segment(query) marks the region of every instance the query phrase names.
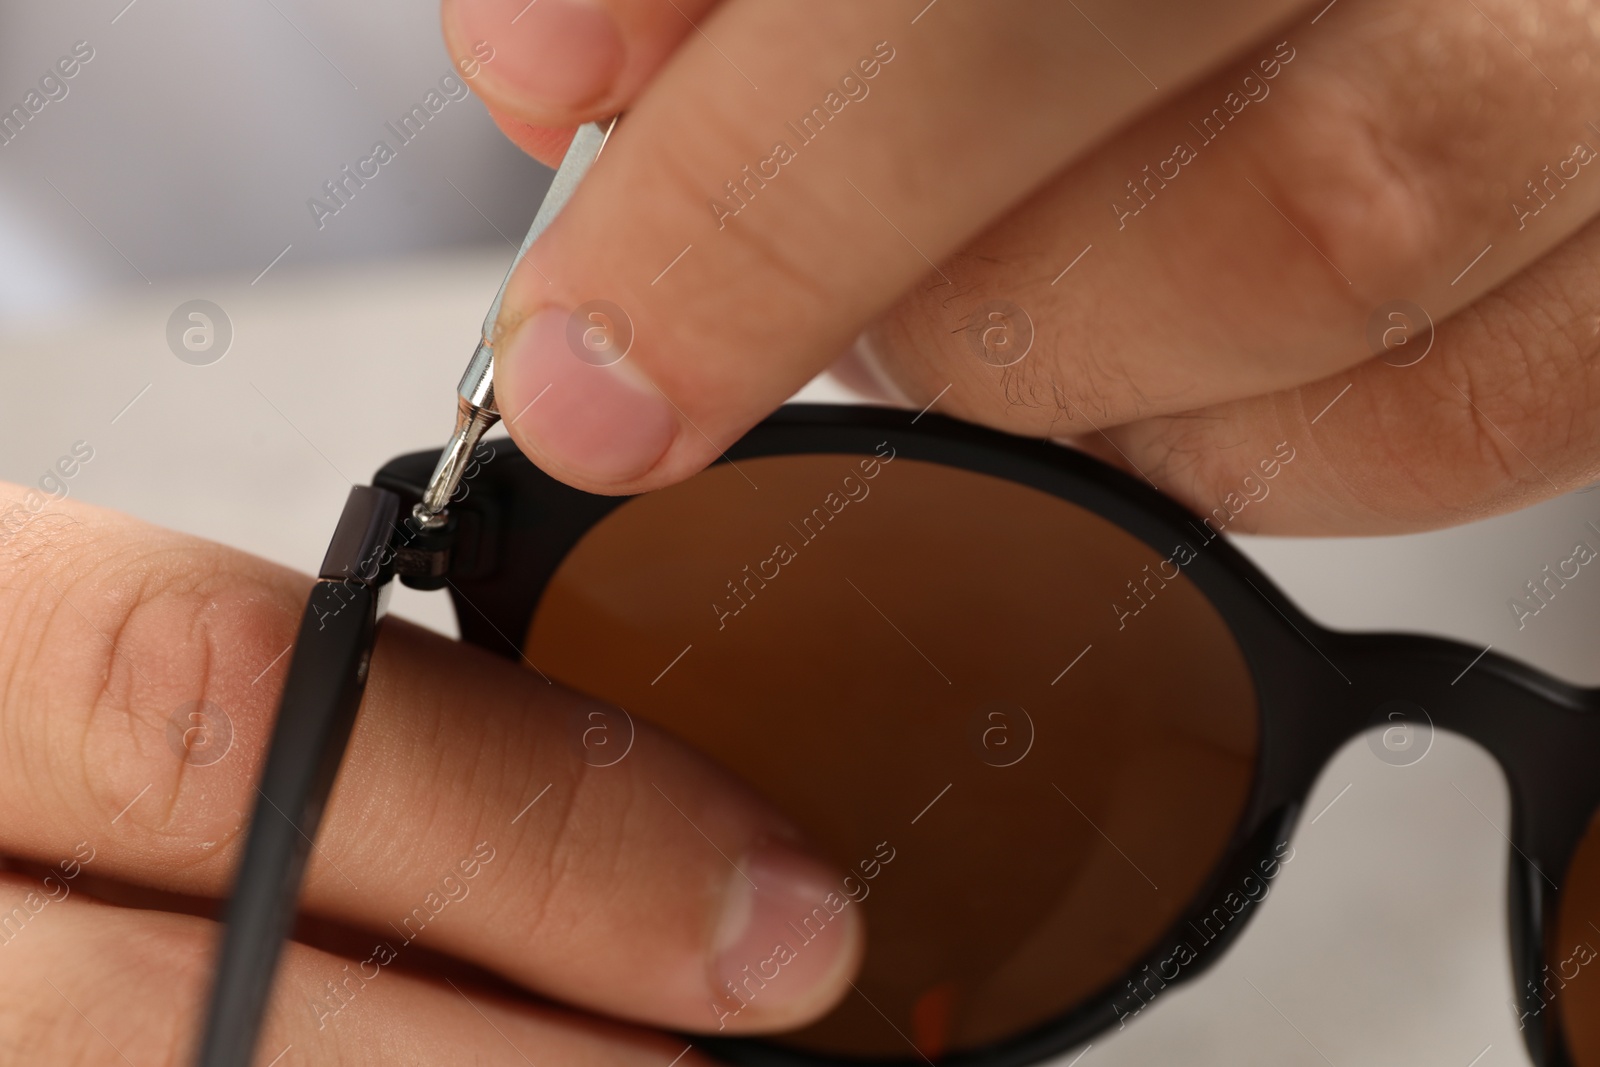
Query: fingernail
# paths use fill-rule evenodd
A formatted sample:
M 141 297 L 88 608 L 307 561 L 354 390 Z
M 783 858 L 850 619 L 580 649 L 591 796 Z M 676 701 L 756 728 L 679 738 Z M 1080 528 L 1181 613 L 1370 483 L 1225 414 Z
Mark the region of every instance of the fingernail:
M 625 47 L 620 32 L 604 5 L 588 0 L 457 0 L 455 7 L 460 39 L 487 42 L 494 48 L 494 58 L 482 68 L 497 85 L 522 98 L 529 108 L 565 111 L 594 103 L 610 92 L 624 61 Z
M 509 432 L 535 455 L 577 478 L 602 485 L 626 482 L 646 472 L 660 459 L 678 433 L 676 412 L 625 357 L 632 333 L 619 347 L 616 337 L 605 332 L 626 316 L 613 307 L 611 316 L 592 321 L 595 311 L 578 320 L 566 309 L 548 306 L 518 326 L 496 354 L 496 390 Z
M 712 977 L 718 1003 L 715 1010 L 720 1027 L 802 1021 L 819 1014 L 838 998 L 860 958 L 862 938 L 860 907 L 840 890 L 838 875 L 822 863 L 770 838 L 754 848 L 732 877 L 714 947 Z

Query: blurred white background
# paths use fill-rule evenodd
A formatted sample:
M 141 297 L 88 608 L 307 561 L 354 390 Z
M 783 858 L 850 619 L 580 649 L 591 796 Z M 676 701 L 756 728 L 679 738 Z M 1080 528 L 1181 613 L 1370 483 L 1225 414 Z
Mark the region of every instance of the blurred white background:
M 0 0 L 0 109 L 10 110 L 77 41 L 89 41 L 95 56 L 0 152 L 0 478 L 31 484 L 79 439 L 95 456 L 69 484 L 70 494 L 309 570 L 318 563 L 348 487 L 394 454 L 441 444 L 453 414 L 452 391 L 493 291 L 541 195 L 549 173 L 503 141 L 475 99 L 451 103 L 320 231 L 305 203 L 450 70 L 432 3 L 149 0 L 62 0 L 46 5 Z M 1491 759 L 1467 742 L 1443 736 L 1420 764 L 1388 767 L 1357 741 L 1324 774 L 1296 840 L 1297 856 L 1232 954 L 1195 986 L 1168 992 L 1124 1032 L 1095 1041 L 1081 1067 L 1179 1062 L 1189 1065 L 1381 1064 L 1496 1067 L 1525 1063 L 1513 1016 L 1503 917 L 1507 791 Z M 1544 565 L 1567 557 L 1586 520 L 1600 524 L 1600 492 L 1575 493 L 1522 513 L 1426 536 L 1354 541 L 1240 539 L 1242 545 L 1312 614 L 1332 626 L 1437 632 L 1523 658 L 1576 682 L 1600 683 L 1600 579 L 1578 579 L 1520 632 L 1506 602 Z M 202 297 L 224 308 L 234 335 L 225 357 L 207 367 L 183 363 L 167 346 L 167 319 L 181 303 Z M 396 610 L 444 630 L 453 627 L 443 596 L 400 591 Z
M 220 4 L 161 0 L 53 0 L 47 3 L 0 2 L 0 112 L 16 107 L 76 42 L 86 41 L 94 55 L 0 152 L 0 317 L 59 307 L 150 279 L 201 276 L 226 269 L 255 275 L 291 244 L 278 267 L 367 260 L 440 247 L 497 241 L 497 228 L 521 238 L 549 173 L 501 138 L 482 108 L 471 102 L 449 104 L 336 216 L 319 229 L 305 202 L 382 138 L 397 143 L 385 130 L 453 69 L 440 36 L 437 4 L 414 0 L 400 4 L 250 0 Z

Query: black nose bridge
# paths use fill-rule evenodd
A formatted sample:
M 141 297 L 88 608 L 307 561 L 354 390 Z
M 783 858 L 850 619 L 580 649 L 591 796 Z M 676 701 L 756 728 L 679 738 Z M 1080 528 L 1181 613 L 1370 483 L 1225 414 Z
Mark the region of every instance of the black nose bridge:
M 1403 746 L 1401 732 L 1408 728 L 1449 730 L 1476 741 L 1497 760 L 1506 776 L 1511 793 L 1517 841 L 1556 859 L 1588 822 L 1600 793 L 1600 690 L 1581 689 L 1497 653 L 1446 639 L 1401 634 L 1338 634 L 1332 639 L 1340 664 L 1352 678 L 1355 700 L 1346 729 L 1394 729 L 1396 745 Z
M 1563 1067 L 1567 1062 L 1557 1011 L 1546 1011 L 1537 989 L 1559 915 L 1561 882 L 1600 802 L 1600 690 L 1578 688 L 1494 652 L 1439 638 L 1388 634 L 1328 634 L 1326 648 L 1350 679 L 1349 700 L 1334 699 L 1348 734 L 1374 728 L 1373 752 L 1400 765 L 1421 757 L 1415 746 L 1431 742 L 1434 731 L 1447 730 L 1475 741 L 1499 763 L 1510 793 L 1510 822 L 1504 829 L 1508 862 L 1507 927 L 1514 986 L 1524 1025 L 1521 1032 L 1532 1061 L 1542 1067 Z

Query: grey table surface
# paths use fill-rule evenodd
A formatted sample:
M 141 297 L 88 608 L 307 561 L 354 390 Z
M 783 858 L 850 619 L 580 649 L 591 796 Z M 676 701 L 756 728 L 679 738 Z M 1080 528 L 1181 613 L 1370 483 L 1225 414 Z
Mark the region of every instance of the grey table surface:
M 347 489 L 395 453 L 442 444 L 451 416 L 453 387 L 510 252 L 498 248 L 337 268 L 283 264 L 252 285 L 253 271 L 150 286 L 85 308 L 12 315 L 0 327 L 0 478 L 30 484 L 79 440 L 91 443 L 95 456 L 70 483 L 71 495 L 309 570 L 317 565 Z M 1348 745 L 1323 773 L 1295 839 L 1296 854 L 1253 923 L 1223 961 L 1199 982 L 1166 991 L 1129 1026 L 1061 1059 L 1091 1067 L 1130 1064 L 1376 1064 L 1498 1067 L 1525 1062 L 1513 1014 L 1504 919 L 1507 789 L 1491 757 L 1468 741 L 1440 734 L 1425 760 L 1404 769 L 1383 764 L 1360 739 Z M 1310 613 L 1332 626 L 1440 632 L 1516 655 L 1576 682 L 1600 683 L 1600 579 L 1580 579 L 1519 633 L 1506 601 L 1547 562 L 1565 558 L 1584 521 L 1600 521 L 1600 493 L 1577 492 L 1515 515 L 1428 535 L 1346 541 L 1243 538 L 1238 541 Z M 179 303 L 206 298 L 225 309 L 234 333 L 226 356 L 208 367 L 186 364 L 168 350 L 166 320 Z M 394 611 L 449 633 L 454 627 L 443 595 L 398 591 Z M 803 398 L 836 399 L 840 391 L 825 382 L 808 387 Z

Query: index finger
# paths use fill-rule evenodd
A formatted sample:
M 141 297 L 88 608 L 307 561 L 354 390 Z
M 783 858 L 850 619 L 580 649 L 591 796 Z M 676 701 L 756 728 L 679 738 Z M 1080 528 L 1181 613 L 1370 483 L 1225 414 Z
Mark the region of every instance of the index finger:
M 377 645 L 363 708 L 312 855 L 303 897 L 306 909 L 371 930 L 398 954 L 414 943 L 463 957 L 556 998 L 637 1021 L 688 1029 L 758 1030 L 797 1024 L 821 1014 L 842 994 L 861 952 L 859 915 L 847 910 L 745 1010 L 729 1012 L 726 988 L 833 889 L 831 868 L 802 849 L 785 819 L 720 769 L 664 735 L 491 654 L 391 619 Z M 0 593 L 0 850 L 184 893 L 219 896 L 229 887 L 288 651 L 308 582 L 274 565 L 67 500 L 7 533 L 0 554 L 8 578 Z M 633 737 L 625 758 L 585 761 L 582 735 L 596 717 Z M 2 488 L 0 514 L 22 494 Z
M 716 9 L 642 93 L 582 187 L 514 274 L 501 313 L 495 389 L 514 438 L 544 469 L 583 489 L 615 493 L 654 488 L 687 477 L 834 359 L 867 323 L 913 285 L 948 285 L 937 264 L 1053 173 L 1122 122 L 1193 79 L 1295 6 L 1290 0 L 1247 0 L 1199 7 L 1163 0 L 1083 6 L 1028 0 L 978 5 L 895 2 L 807 5 L 735 0 Z
M 556 165 L 574 126 L 624 110 L 670 54 L 718 0 L 464 0 L 443 0 L 441 14 L 446 41 L 463 75 L 488 106 L 498 125 L 513 141 L 547 165 Z

